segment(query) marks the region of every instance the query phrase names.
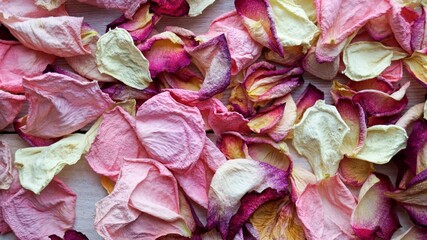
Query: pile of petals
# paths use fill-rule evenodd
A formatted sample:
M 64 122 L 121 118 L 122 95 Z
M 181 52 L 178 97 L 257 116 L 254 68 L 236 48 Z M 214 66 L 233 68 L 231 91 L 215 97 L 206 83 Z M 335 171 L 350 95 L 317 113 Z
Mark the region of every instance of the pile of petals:
M 164 17 L 193 17 L 201 14 L 215 0 L 195 0 L 77 1 L 105 9 L 119 11 L 124 15 L 106 25 L 107 33 L 99 33 L 80 17 L 68 16 L 64 0 L 0 1 L 0 130 L 13 128 L 30 147 L 19 149 L 13 154 L 7 142 L 0 141 L 0 235 L 12 232 L 20 239 L 88 239 L 84 234 L 74 230 L 77 195 L 56 176 L 67 166 L 85 160 L 100 178 L 100 184 L 106 189 L 106 196 L 97 202 L 93 227 L 105 239 L 392 239 L 427 239 L 427 101 L 409 107 L 406 93 L 411 83 L 425 92 L 427 88 L 427 6 L 425 1 L 383 0 L 234 0 L 235 10 L 217 17 L 203 35 L 197 35 L 187 29 L 174 26 L 159 29 L 156 25 Z M 327 103 L 323 92 L 311 83 L 304 84 L 304 78 L 309 75 L 328 81 L 333 102 Z M 402 214 L 410 217 L 411 225 L 397 234 Z M 397 170 L 397 179 L 384 173 L 380 164 Z M 404 71 L 408 72 L 416 81 L 404 81 Z M 64 59 L 68 66 L 55 65 L 57 59 Z M 298 96 L 295 90 L 303 87 Z

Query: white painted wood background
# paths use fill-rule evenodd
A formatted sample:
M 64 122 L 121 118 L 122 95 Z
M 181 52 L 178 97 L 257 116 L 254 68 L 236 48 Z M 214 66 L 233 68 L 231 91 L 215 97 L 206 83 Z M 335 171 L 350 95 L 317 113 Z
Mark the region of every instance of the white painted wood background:
M 77 195 L 77 208 L 76 212 L 77 218 L 75 225 L 75 229 L 84 233 L 91 240 L 103 239 L 96 233 L 93 227 L 93 222 L 95 214 L 95 203 L 106 195 L 106 193 L 99 183 L 100 177 L 92 172 L 86 161 L 83 159 L 76 164 L 77 165 L 65 167 L 58 177 L 66 183 Z M 163 31 L 165 26 L 172 25 L 183 27 L 191 30 L 197 34 L 201 34 L 207 31 L 212 20 L 222 14 L 234 9 L 234 0 L 217 0 L 214 4 L 204 11 L 202 15 L 194 18 L 184 17 L 179 18 L 165 17 L 155 26 L 158 31 Z M 106 10 L 93 7 L 79 3 L 74 0 L 70 0 L 66 4 L 68 12 L 72 16 L 82 16 L 90 24 L 102 34 L 105 30 L 106 25 L 121 15 L 119 12 Z M 412 84 L 408 91 L 409 103 L 408 107 L 424 101 L 424 96 L 426 92 L 419 84 L 412 80 Z M 309 75 L 305 75 L 305 86 L 310 82 L 325 92 L 327 102 L 332 103 L 331 95 L 329 93 L 331 82 L 317 79 Z M 0 139 L 8 142 L 13 152 L 20 148 L 28 146 L 16 134 L 11 133 L 7 134 L 0 134 Z M 411 224 L 405 214 L 401 214 L 401 223 L 406 228 Z M 385 166 L 379 170 L 395 176 L 392 166 Z M 9 240 L 16 239 L 12 234 L 0 236 L 0 240 Z M 298 96 L 304 88 L 304 86 L 293 93 L 294 98 Z M 406 73 L 405 80 L 411 80 Z M 306 163 L 299 162 L 298 164 L 306 165 Z M 402 228 L 399 232 L 403 232 Z

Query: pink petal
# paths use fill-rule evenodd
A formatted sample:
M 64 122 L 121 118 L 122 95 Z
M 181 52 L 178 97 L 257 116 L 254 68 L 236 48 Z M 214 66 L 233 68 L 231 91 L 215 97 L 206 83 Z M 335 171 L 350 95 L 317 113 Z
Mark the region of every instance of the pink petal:
M 390 14 L 388 15 L 389 19 L 389 22 L 395 38 L 399 44 L 403 49 L 409 53 L 413 52 L 411 45 L 411 26 L 418 17 L 418 13 L 414 10 L 408 7 L 405 7 L 399 3 L 394 1 L 390 1 L 391 6 L 392 6 Z
M 387 14 L 385 14 L 378 17 L 369 20 L 367 24 L 365 25 L 366 29 L 371 37 L 376 41 L 380 41 L 389 37 L 392 36 L 393 33 L 389 23 L 388 20 Z
M 116 181 L 124 158 L 136 158 L 147 157 L 147 154 L 138 139 L 135 128 L 135 119 L 132 117 L 120 107 L 117 107 L 107 112 L 102 117 L 102 121 L 99 127 L 96 138 L 91 145 L 90 149 L 85 158 L 94 171 L 99 174 L 108 177 L 114 181 Z
M 422 50 L 424 51 L 427 46 L 426 25 L 426 19 L 427 15 L 426 12 L 426 8 L 425 6 L 421 6 L 421 13 L 414 21 L 411 30 L 412 35 L 411 38 L 411 47 L 414 51 L 418 50 Z
M 0 40 L 0 89 L 15 93 L 23 93 L 22 80 L 23 77 L 34 77 L 40 75 L 46 68 L 48 64 L 52 64 L 55 60 L 55 56 L 27 48 L 17 42 Z
M 80 129 L 95 120 L 106 110 L 113 105 L 113 101 L 105 94 L 100 89 L 96 82 L 81 82 L 72 78 L 60 74 L 52 73 L 48 73 L 38 77 L 24 79 L 24 87 L 26 91 L 26 96 L 29 102 L 29 111 L 27 119 L 27 125 L 21 128 L 24 133 L 39 137 L 48 138 L 60 137 Z
M 233 12 L 226 13 L 215 19 L 211 24 L 209 30 L 206 34 L 198 36 L 197 38 L 205 42 L 221 34 L 224 34 L 227 41 L 227 44 L 230 51 L 232 62 L 232 75 L 236 75 L 241 71 L 246 68 L 260 57 L 262 48 L 262 45 L 261 45 L 251 38 L 250 34 L 247 31 L 243 23 L 242 18 L 238 15 L 236 11 L 231 11 Z
M 76 205 L 76 194 L 58 179 L 55 179 L 38 195 L 24 189 L 19 190 L 15 195 L 11 195 L 6 202 L 3 202 L 1 206 L 4 220 L 8 223 L 16 236 L 20 239 L 44 239 L 52 234 L 63 235 L 65 231 L 74 225 L 76 215 L 75 211 Z
M 390 9 L 390 5 L 388 1 L 384 0 L 344 0 L 340 1 L 332 0 L 316 0 L 315 3 L 317 12 L 318 24 L 320 25 L 321 35 L 317 46 L 316 53 L 318 60 L 331 62 L 339 55 L 340 51 L 335 52 L 328 56 L 322 56 L 322 50 L 326 48 L 335 48 L 344 42 L 352 34 L 359 28 L 366 24 L 369 20 L 380 16 L 386 13 Z
M 378 77 L 379 79 L 388 81 L 389 82 L 396 82 L 400 81 L 403 77 L 403 65 L 402 61 L 393 61 L 391 65 L 384 70 Z
M 170 16 L 178 17 L 187 15 L 189 13 L 190 7 L 186 0 L 152 0 L 150 9 L 157 14 L 162 14 Z
M 190 235 L 189 230 L 183 218 L 180 214 L 180 208 L 179 195 L 177 183 L 171 172 L 160 163 L 151 159 L 134 159 L 130 160 L 126 159 L 123 163 L 120 176 L 112 193 L 96 203 L 95 229 L 104 239 L 122 239 L 145 238 L 153 239 L 170 234 L 175 234 L 188 237 Z
M 22 95 L 16 95 L 0 90 L 0 130 L 1 130 L 5 128 L 14 121 L 14 120 L 20 112 L 24 103 L 25 103 L 26 98 Z
M 14 129 L 17 134 L 26 142 L 31 146 L 35 147 L 39 147 L 48 146 L 60 140 L 61 139 L 60 137 L 56 138 L 44 138 L 33 136 L 25 133 L 20 129 L 26 125 L 27 117 L 28 116 L 25 116 L 21 118 L 13 122 Z
M 203 148 L 205 141 L 205 134 L 202 116 L 197 108 L 184 105 L 174 100 L 169 92 L 165 92 L 155 96 L 144 103 L 138 110 L 136 118 L 136 128 L 138 136 L 142 144 L 152 158 L 160 162 L 173 171 L 186 171 L 198 160 Z
M 248 151 L 247 146 L 244 140 L 239 135 L 231 133 L 223 133 L 220 137 L 217 142 L 217 145 L 221 151 L 227 158 L 228 159 L 235 159 L 244 158 L 248 155 L 247 152 Z
M 227 45 L 227 41 L 224 34 L 221 35 L 201 44 L 196 47 L 188 47 L 187 52 L 192 56 L 192 60 L 205 77 L 203 84 L 199 92 L 199 100 L 205 100 L 212 97 L 217 94 L 223 92 L 229 85 L 231 81 L 231 59 L 230 52 Z
M 247 95 L 246 91 L 241 84 L 239 84 L 235 86 L 231 92 L 229 100 L 229 104 L 232 106 L 232 110 L 241 113 L 243 116 L 248 117 L 254 116 L 256 113 L 256 111 L 254 107 L 254 103 L 251 101 Z
M 395 90 L 393 84 L 385 80 L 381 79 L 368 79 L 370 80 L 360 81 L 359 82 L 353 81 L 349 81 L 348 86 L 350 88 L 354 91 L 359 92 L 357 91 L 368 90 L 376 90 L 389 94 L 393 93 Z
M 29 18 L 15 17 L 11 17 L 7 19 L 2 19 L 2 22 L 10 31 L 25 47 L 61 57 L 71 57 L 73 56 L 89 54 L 90 52 L 84 47 L 81 36 L 83 18 L 67 16 L 61 16 L 57 17 Z
M 168 72 L 173 73 L 191 63 L 190 57 L 184 48 L 184 42 L 175 34 L 171 32 L 162 32 L 162 33 L 155 35 L 147 40 L 143 44 L 138 45 L 138 47 L 149 62 L 149 68 L 152 78 L 156 77 L 159 73 L 164 72 Z
M 77 0 L 80 2 L 107 9 L 115 9 L 120 11 L 123 12 L 125 17 L 129 19 L 131 19 L 140 6 L 147 2 L 147 0 L 117 0 L 113 1 L 109 0 L 95 0 L 97 1 L 89 0 Z
M 11 15 L 14 16 L 22 17 L 37 18 L 49 16 L 60 16 L 67 15 L 67 12 L 65 10 L 65 6 L 63 5 L 60 7 L 50 11 L 42 7 L 35 5 L 34 1 L 22 0 L 16 0 L 12 1 L 4 1 L 0 2 L 0 12 L 7 16 Z
M 297 107 L 290 93 L 281 99 L 284 101 L 285 106 L 284 113 L 282 117 L 276 125 L 268 131 L 268 134 L 274 141 L 279 142 L 285 139 L 292 130 L 295 123 L 297 119 Z
M 278 54 L 283 57 L 284 53 L 282 45 L 280 42 L 277 34 L 271 6 L 268 1 L 264 0 L 235 0 L 235 6 L 238 14 L 242 17 L 243 23 L 252 37 L 254 39 L 262 45 L 272 50 Z M 258 23 L 261 26 L 257 26 Z
M 399 219 L 395 210 L 395 202 L 384 195 L 384 193 L 393 189 L 393 186 L 390 180 L 386 175 L 378 174 L 372 174 L 366 181 L 362 187 L 359 196 L 359 201 L 351 217 L 351 224 L 356 235 L 363 239 L 373 239 L 377 238 L 384 239 L 391 239 L 392 235 L 400 226 Z
M 401 236 L 395 239 L 403 240 L 407 240 L 411 239 L 416 240 L 422 240 L 427 238 L 427 229 L 422 227 L 416 226 L 412 226 L 410 229 Z
M 366 180 L 375 170 L 373 164 L 369 162 L 345 157 L 345 158 L 340 161 L 339 170 L 338 170 L 341 178 L 344 183 L 350 186 L 357 187 L 361 187 Z
M 315 104 L 317 100 L 323 100 L 324 98 L 324 93 L 316 87 L 310 83 L 309 83 L 307 87 L 301 95 L 296 102 L 297 110 L 297 115 L 298 119 L 302 117 L 304 112 L 309 108 Z
M 304 227 L 307 238 L 312 239 L 353 239 L 354 237 L 352 228 L 350 222 L 351 214 L 356 206 L 356 202 L 351 192 L 342 182 L 338 176 L 334 176 L 323 180 L 316 184 L 309 184 L 296 202 L 297 213 Z
M 182 68 L 178 70 L 174 73 L 163 72 L 156 76 L 161 82 L 161 88 L 164 89 L 172 88 L 179 89 L 183 89 L 195 91 L 199 91 L 203 83 L 203 76 L 199 72 L 194 70 L 192 65 Z
M 316 48 L 312 47 L 306 55 L 302 61 L 302 66 L 304 70 L 317 77 L 321 79 L 327 80 L 331 80 L 334 79 L 338 72 L 339 68 L 340 58 L 335 58 L 335 60 L 331 62 L 327 62 L 319 63 L 315 55 Z
M 121 83 L 113 83 L 115 84 L 108 85 L 104 85 L 103 92 L 109 95 L 112 100 L 117 101 L 126 101 L 130 99 L 134 99 L 140 101 L 145 101 L 157 94 L 158 92 L 154 85 L 150 83 L 149 87 L 148 87 L 143 90 L 139 90 L 128 86 Z
M 282 105 L 277 107 L 265 113 L 262 113 L 258 114 L 254 117 L 248 122 L 248 125 L 251 130 L 256 133 L 264 133 L 275 127 L 282 118 L 284 113 L 285 108 L 285 104 Z

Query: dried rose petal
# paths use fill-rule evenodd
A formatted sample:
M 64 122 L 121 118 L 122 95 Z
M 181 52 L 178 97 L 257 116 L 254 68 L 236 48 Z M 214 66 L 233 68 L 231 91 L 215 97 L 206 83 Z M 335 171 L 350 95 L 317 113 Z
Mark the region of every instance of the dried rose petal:
M 197 39 L 205 42 L 221 34 L 224 34 L 231 55 L 232 63 L 232 67 L 231 72 L 233 76 L 237 74 L 244 69 L 245 69 L 259 58 L 261 54 L 262 46 L 252 39 L 245 27 L 240 16 L 234 11 L 227 13 L 222 15 L 215 19 L 211 24 L 209 30 L 206 34 L 198 36 Z
M 427 121 L 423 120 L 419 120 L 414 123 L 412 131 L 407 141 L 407 146 L 403 153 L 404 153 L 404 161 L 409 167 L 413 174 L 417 174 L 427 169 L 427 157 L 426 153 L 427 147 Z
M 361 187 L 366 180 L 370 175 L 372 173 L 375 171 L 373 164 L 369 162 L 356 159 L 349 158 L 345 158 L 340 161 L 339 171 L 342 181 L 348 185 L 356 187 Z
M 297 112 L 297 118 L 300 119 L 303 115 L 306 110 L 311 107 L 319 100 L 323 100 L 324 98 L 324 93 L 316 87 L 310 83 L 308 85 L 296 102 Z
M 378 17 L 370 19 L 366 25 L 365 24 L 366 29 L 371 37 L 377 41 L 380 41 L 389 37 L 393 34 L 392 30 L 388 21 L 387 14 L 385 14 Z
M 127 0 L 117 0 L 113 1 L 109 0 L 95 0 L 97 1 L 89 0 L 77 0 L 80 2 L 96 6 L 101 8 L 110 9 L 115 9 L 120 11 L 123 12 L 125 17 L 129 19 L 133 16 L 140 6 L 147 2 L 147 0 L 135 0 L 131 1 Z
M 188 14 L 190 17 L 194 17 L 199 15 L 202 14 L 203 10 L 215 2 L 215 0 L 186 0 L 189 5 L 190 9 Z
M 190 56 L 188 54 L 184 49 L 184 43 L 175 33 L 166 31 L 159 34 L 155 35 L 147 40 L 143 43 L 137 46 L 149 62 L 149 67 L 150 73 L 153 78 L 157 76 L 160 72 L 168 72 L 173 73 L 182 68 L 190 64 L 191 62 Z
M 95 230 L 103 237 L 107 239 L 149 238 L 153 239 L 170 234 L 176 234 L 180 236 L 188 237 L 192 234 L 180 212 L 180 208 L 179 195 L 177 183 L 174 177 L 170 171 L 157 161 L 149 159 L 125 159 L 122 166 L 120 175 L 112 193 L 96 203 Z
M 302 167 L 296 165 L 292 167 L 291 178 L 290 178 L 292 186 L 291 187 L 291 197 L 293 202 L 296 202 L 297 200 L 301 195 L 309 184 L 316 184 L 317 182 L 316 176 L 310 171 Z
M 209 229 L 217 226 L 223 238 L 231 238 L 235 236 L 228 237 L 230 227 L 234 228 L 229 223 L 239 210 L 240 206 L 240 201 L 247 193 L 254 192 L 261 193 L 270 187 L 272 191 L 272 195 L 280 194 L 282 192 L 287 192 L 287 179 L 288 173 L 278 169 L 268 164 L 256 161 L 244 159 L 239 159 L 226 162 L 219 168 L 213 177 L 209 192 L 208 222 L 207 226 Z M 247 209 L 253 212 L 255 209 Z
M 4 1 L 0 2 L 0 14 L 3 13 L 4 17 L 8 18 L 10 16 L 28 17 L 33 18 L 39 18 L 49 16 L 60 16 L 67 15 L 64 4 L 58 8 L 50 10 L 44 8 L 34 3 L 34 1 L 22 0 L 17 0 L 15 1 Z M 35 1 L 41 1 L 37 0 Z M 43 1 L 49 1 L 45 0 Z
M 409 132 L 409 129 L 412 124 L 421 118 L 422 118 L 423 114 L 424 103 L 420 103 L 413 106 L 408 110 L 405 113 L 396 123 L 396 125 L 397 125 L 404 128 Z
M 42 7 L 47 10 L 50 11 L 51 11 L 58 8 L 67 1 L 65 0 L 36 0 L 35 3 L 35 5 Z
M 135 119 L 132 117 L 120 107 L 117 107 L 105 113 L 102 117 L 102 121 L 97 132 L 97 135 L 88 152 L 85 157 L 89 164 L 95 172 L 101 175 L 106 176 L 115 181 L 116 181 L 124 158 L 140 158 L 148 156 L 138 139 L 135 127 Z
M 390 82 L 397 82 L 403 79 L 403 61 L 399 60 L 397 61 L 392 61 L 391 65 L 384 70 L 378 77 L 379 79 L 384 80 Z
M 192 56 L 192 61 L 198 68 L 202 72 L 205 77 L 203 84 L 199 92 L 199 100 L 205 100 L 212 97 L 217 94 L 223 92 L 229 85 L 231 81 L 231 56 L 228 48 L 226 39 L 224 33 L 214 38 L 195 47 L 187 47 L 186 50 Z
M 0 191 L 9 189 L 13 181 L 13 174 L 12 176 L 13 170 L 13 165 L 12 158 L 9 146 L 4 142 L 0 140 Z
M 250 143 L 248 140 L 248 148 L 247 152 L 248 152 L 247 157 L 251 158 L 251 159 L 270 164 L 270 165 L 282 170 L 286 171 L 290 169 L 292 162 L 288 147 L 286 143 L 282 143 L 278 146 L 272 145 L 267 142 L 263 143 Z
M 249 128 L 254 132 L 257 133 L 264 133 L 270 130 L 277 125 L 280 120 L 282 119 L 284 112 L 285 108 L 285 104 L 283 104 L 265 113 L 262 113 L 258 114 L 251 119 L 248 123 Z
M 299 154 L 307 158 L 316 176 L 320 180 L 335 175 L 339 166 L 339 162 L 343 157 L 344 155 L 340 148 L 342 147 L 344 140 L 350 129 L 341 117 L 335 107 L 330 105 L 326 105 L 323 100 L 318 100 L 315 105 L 306 110 L 301 120 L 294 128 L 294 132 L 293 145 Z
M 352 98 L 356 93 L 356 91 L 351 88 L 350 87 L 335 80 L 334 80 L 331 87 L 330 92 L 333 99 L 336 104 L 340 98 L 347 98 L 352 99 Z M 366 81 L 362 81 L 361 83 L 365 82 Z
M 351 214 L 356 206 L 356 202 L 351 192 L 340 179 L 338 175 L 324 179 L 316 184 L 309 184 L 296 202 L 297 214 L 303 225 L 305 233 L 308 239 L 354 239 L 354 234 L 350 222 Z
M 26 126 L 20 128 L 24 133 L 39 137 L 50 138 L 60 137 L 80 129 L 95 120 L 106 110 L 112 106 L 113 102 L 106 94 L 102 92 L 96 82 L 81 82 L 72 78 L 60 74 L 52 73 L 49 73 L 30 79 L 24 78 L 24 86 L 29 104 L 29 111 Z
M 150 4 L 151 4 L 150 9 L 151 10 L 157 14 L 160 15 L 162 14 L 177 17 L 184 16 L 188 14 L 190 9 L 190 7 L 186 0 L 152 0 Z
M 265 60 L 266 60 L 286 66 L 290 67 L 293 66 L 298 65 L 302 58 L 304 58 L 306 50 L 304 47 L 300 46 L 295 46 L 291 47 L 283 47 L 284 55 L 283 57 L 271 50 L 268 50 L 264 55 Z
M 284 112 L 282 117 L 276 125 L 268 131 L 268 135 L 275 141 L 277 142 L 281 141 L 287 137 L 290 134 L 297 119 L 297 107 L 295 102 L 290 94 L 289 94 L 284 97 L 283 98 L 278 100 L 279 102 L 283 101 L 283 103 L 285 106 Z
M 2 202 L 1 206 L 4 220 L 8 223 L 16 236 L 20 239 L 45 239 L 52 234 L 63 235 L 66 230 L 71 228 L 74 224 L 76 215 L 75 211 L 76 205 L 76 194 L 58 179 L 55 179 L 38 195 L 24 189 L 19 190 L 16 194 L 12 195 L 4 202 Z
M 403 4 L 398 1 L 390 1 L 391 9 L 390 13 L 388 15 L 388 19 L 389 23 L 394 35 L 394 37 L 399 44 L 403 49 L 409 53 L 412 53 L 413 49 L 411 47 L 411 38 L 412 33 L 411 30 L 411 26 L 418 17 L 418 13 L 413 9 L 409 7 L 405 7 Z
M 241 84 L 239 84 L 235 86 L 231 92 L 229 100 L 229 104 L 231 105 L 233 110 L 238 112 L 242 114 L 243 116 L 248 117 L 254 116 L 256 113 L 256 111 L 254 107 L 254 103 L 251 101 L 247 95 L 246 91 Z
M 398 240 L 422 240 L 426 238 L 427 236 L 427 229 L 422 227 L 416 226 L 411 226 L 406 232 L 401 235 L 396 237 L 395 239 Z
M 5 128 L 14 121 L 14 120 L 21 110 L 26 98 L 22 95 L 16 95 L 0 90 L 0 130 L 1 130 Z
M 408 71 L 412 76 L 418 80 L 420 84 L 426 88 L 427 88 L 427 73 L 426 75 L 427 68 L 426 70 L 427 62 L 427 55 L 423 53 L 416 51 L 412 54 L 412 56 L 403 60 L 405 66 Z
M 303 65 L 304 70 L 317 77 L 324 80 L 330 80 L 334 79 L 337 74 L 339 69 L 340 59 L 341 58 L 335 58 L 335 60 L 331 62 L 329 62 L 319 63 L 315 55 L 316 48 L 314 47 L 313 46 L 305 56 L 302 62 L 302 67 Z
M 83 233 L 70 229 L 72 230 L 67 230 L 64 235 L 64 238 L 62 238 L 56 235 L 52 235 L 48 237 L 52 240 L 89 240 Z
M 395 202 L 384 195 L 384 193 L 392 190 L 393 186 L 389 178 L 385 175 L 376 173 L 378 174 L 371 174 L 361 188 L 358 199 L 358 203 L 351 216 L 351 225 L 356 235 L 363 239 L 373 239 L 377 237 L 383 239 L 391 239 L 392 235 L 400 226 L 399 219 L 395 210 Z
M 103 89 L 102 90 L 103 92 L 108 94 L 111 98 L 112 99 L 116 101 L 126 101 L 132 99 L 134 99 L 138 101 L 145 101 L 152 97 L 158 93 L 158 91 L 153 84 L 150 84 L 146 89 L 142 90 L 135 89 L 120 83 L 117 83 L 109 85 L 104 85 Z
M 247 150 L 248 152 L 247 146 L 244 140 L 239 135 L 231 133 L 223 133 L 217 142 L 217 145 L 221 151 L 227 158 L 228 159 L 235 159 L 244 158 L 248 155 Z
M 186 171 L 198 160 L 203 148 L 205 141 L 205 134 L 202 116 L 197 108 L 186 106 L 174 100 L 168 91 L 155 96 L 144 103 L 138 110 L 136 118 L 136 128 L 139 139 L 149 155 L 163 164 L 171 170 L 176 171 Z

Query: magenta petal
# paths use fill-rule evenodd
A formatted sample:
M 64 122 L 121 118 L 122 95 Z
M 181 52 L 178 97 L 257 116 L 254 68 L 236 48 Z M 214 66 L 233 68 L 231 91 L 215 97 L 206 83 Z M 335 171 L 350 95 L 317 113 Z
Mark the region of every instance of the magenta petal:
M 231 57 L 224 34 L 223 34 L 208 41 L 203 43 L 196 47 L 191 47 L 187 48 L 188 53 L 192 56 L 192 60 L 203 74 L 205 77 L 203 84 L 199 92 L 199 100 L 205 100 L 212 97 L 217 94 L 223 92 L 229 85 L 231 81 Z
M 411 46 L 411 26 L 418 17 L 418 13 L 414 10 L 409 7 L 404 7 L 399 3 L 394 1 L 390 1 L 392 7 L 389 15 L 389 22 L 395 38 L 396 40 L 403 49 L 409 53 L 412 53 L 413 50 Z
M 384 70 L 378 77 L 379 79 L 388 81 L 389 82 L 396 82 L 400 81 L 403 77 L 403 62 L 399 60 L 400 61 L 393 61 L 391 65 Z
M 297 114 L 298 118 L 302 117 L 302 116 L 306 109 L 307 109 L 315 104 L 317 100 L 323 100 L 324 98 L 324 93 L 316 87 L 310 83 L 309 83 L 307 87 L 301 95 L 296 102 L 297 108 Z
M 49 236 L 50 240 L 89 240 L 83 233 L 70 229 L 72 230 L 67 230 L 64 235 L 64 238 L 62 238 L 56 235 L 53 235 Z
M 22 95 L 16 95 L 0 90 L 0 130 L 4 129 L 5 128 L 14 121 L 14 120 L 21 110 L 26 98 Z
M 120 11 L 123 12 L 125 17 L 129 19 L 131 19 L 140 6 L 141 5 L 147 2 L 147 0 L 131 0 L 133 1 L 125 0 L 112 1 L 110 0 L 77 0 L 80 2 L 107 9 L 115 9 Z
M 160 15 L 161 14 L 177 17 L 183 16 L 187 15 L 190 9 L 190 7 L 186 0 L 152 0 L 150 9 L 155 12 L 155 13 Z
M 427 120 L 419 120 L 414 123 L 412 131 L 408 138 L 407 145 L 406 149 L 403 151 L 404 161 L 409 167 L 412 173 L 415 174 L 425 170 L 426 162 L 421 162 L 423 157 L 422 155 L 425 148 L 427 148 Z
M 14 129 L 19 136 L 26 142 L 31 146 L 36 147 L 48 146 L 60 140 L 62 138 L 43 138 L 34 136 L 24 133 L 20 128 L 26 125 L 26 117 L 22 118 L 18 119 L 13 123 Z
M 412 35 L 411 38 L 411 46 L 412 50 L 416 51 L 417 50 L 422 50 L 426 47 L 427 41 L 425 34 L 426 32 L 426 7 L 422 5 L 421 9 L 421 13 L 414 21 L 411 30 Z
M 141 101 L 145 101 L 152 97 L 158 93 L 157 89 L 155 88 L 153 84 L 150 84 L 149 87 L 148 87 L 143 90 L 139 90 L 128 86 L 121 83 L 114 83 L 110 85 L 104 85 L 103 92 L 109 94 L 110 98 L 116 101 L 126 101 L 132 99 L 138 100 Z

